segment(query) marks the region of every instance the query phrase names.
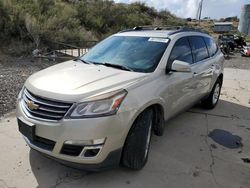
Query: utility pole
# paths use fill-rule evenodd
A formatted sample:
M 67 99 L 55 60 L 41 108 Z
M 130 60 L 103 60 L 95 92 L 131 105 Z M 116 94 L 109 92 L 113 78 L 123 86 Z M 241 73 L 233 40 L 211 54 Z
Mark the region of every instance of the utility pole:
M 203 5 L 203 0 L 201 0 L 199 4 L 199 7 L 197 12 L 199 23 L 200 26 L 201 17 Z

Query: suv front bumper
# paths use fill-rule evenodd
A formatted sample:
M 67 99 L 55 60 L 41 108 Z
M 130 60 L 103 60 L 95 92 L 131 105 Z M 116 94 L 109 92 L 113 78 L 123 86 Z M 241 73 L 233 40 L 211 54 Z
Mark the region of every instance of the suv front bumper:
M 31 148 L 48 156 L 64 164 L 78 168 L 82 168 L 92 170 L 97 169 L 103 169 L 114 166 L 119 164 L 122 150 L 130 125 L 130 121 L 132 113 L 131 111 L 120 113 L 116 115 L 104 117 L 80 119 L 63 119 L 57 122 L 50 122 L 33 119 L 27 116 L 22 108 L 22 103 L 18 101 L 16 114 L 18 119 L 27 124 L 31 124 L 35 125 L 35 136 L 37 140 L 33 141 L 24 136 L 24 139 Z M 84 156 L 82 151 L 78 154 L 73 152 L 74 156 L 68 153 L 73 148 L 67 148 L 67 152 L 63 152 L 63 149 L 70 144 L 83 147 L 81 149 L 96 147 L 100 149 L 96 156 L 92 157 Z M 103 139 L 103 143 L 99 142 Z M 93 146 L 89 144 L 93 142 Z M 99 141 L 96 144 L 95 141 Z M 79 148 L 75 147 L 79 150 Z

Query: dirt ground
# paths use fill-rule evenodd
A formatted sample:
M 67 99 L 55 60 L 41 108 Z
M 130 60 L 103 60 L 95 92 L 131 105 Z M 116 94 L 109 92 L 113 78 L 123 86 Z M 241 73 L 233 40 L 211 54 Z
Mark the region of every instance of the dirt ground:
M 18 93 L 21 89 L 26 79 L 32 74 L 40 70 L 55 64 L 56 63 L 52 61 L 48 61 L 30 58 L 16 58 L 7 56 L 0 53 L 0 117 L 9 112 L 15 109 L 16 101 L 16 100 Z

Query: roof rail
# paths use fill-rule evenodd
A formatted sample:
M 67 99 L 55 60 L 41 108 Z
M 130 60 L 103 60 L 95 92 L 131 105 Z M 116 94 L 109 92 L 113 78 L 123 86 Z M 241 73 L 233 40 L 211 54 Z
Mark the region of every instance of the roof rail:
M 168 34 L 171 35 L 181 32 L 196 32 L 207 33 L 202 30 L 203 29 L 195 28 L 188 27 L 182 26 L 153 26 L 149 25 L 151 26 L 137 26 L 131 29 L 126 29 L 119 32 L 120 33 L 134 31 L 141 31 L 158 30 L 174 30 Z
M 152 30 L 176 30 L 181 28 L 183 26 L 158 26 L 149 25 L 145 26 L 135 26 L 135 27 L 131 29 L 130 27 L 130 29 L 126 29 L 119 32 L 119 33 L 133 31 L 137 31 Z
M 207 32 L 199 28 L 184 27 L 182 27 L 182 28 L 175 31 L 170 32 L 169 35 L 171 35 L 182 32 L 196 32 L 208 34 Z

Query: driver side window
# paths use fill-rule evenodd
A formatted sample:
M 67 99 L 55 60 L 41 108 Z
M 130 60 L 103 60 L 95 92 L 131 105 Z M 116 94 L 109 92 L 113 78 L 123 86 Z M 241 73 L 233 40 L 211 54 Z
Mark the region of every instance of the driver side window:
M 177 41 L 174 46 L 171 53 L 169 58 L 168 61 L 168 65 L 172 65 L 172 64 L 174 60 L 178 60 L 186 62 L 190 64 L 194 63 L 193 62 L 193 58 L 189 42 L 187 37 L 185 37 L 178 40 Z

